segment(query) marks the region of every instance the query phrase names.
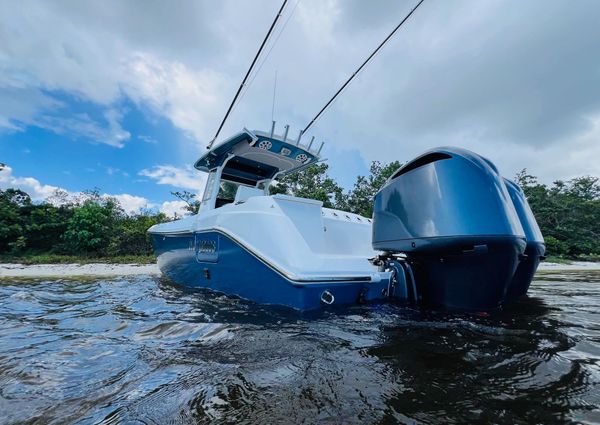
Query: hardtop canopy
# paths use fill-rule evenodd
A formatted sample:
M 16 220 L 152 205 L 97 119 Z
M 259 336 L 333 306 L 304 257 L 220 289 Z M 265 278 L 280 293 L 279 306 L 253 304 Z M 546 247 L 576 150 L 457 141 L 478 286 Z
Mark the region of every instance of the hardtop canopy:
M 227 180 L 250 185 L 254 185 L 261 180 L 270 180 L 293 172 L 319 161 L 319 153 L 312 150 L 296 141 L 263 132 L 244 129 L 243 131 L 233 136 L 211 149 L 195 162 L 195 168 L 202 171 L 208 172 L 223 166 L 221 178 Z

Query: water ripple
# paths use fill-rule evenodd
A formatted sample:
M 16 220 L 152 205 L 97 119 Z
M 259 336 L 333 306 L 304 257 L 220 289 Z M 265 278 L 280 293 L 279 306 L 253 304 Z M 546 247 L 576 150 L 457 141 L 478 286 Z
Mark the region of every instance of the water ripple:
M 529 298 L 490 316 L 424 311 L 392 305 L 362 306 L 304 314 L 281 308 L 265 307 L 201 290 L 188 290 L 160 278 L 138 276 L 129 278 L 73 280 L 0 280 L 0 423 L 307 423 L 590 423 L 600 423 L 600 273 L 596 272 L 542 273 L 533 284 Z

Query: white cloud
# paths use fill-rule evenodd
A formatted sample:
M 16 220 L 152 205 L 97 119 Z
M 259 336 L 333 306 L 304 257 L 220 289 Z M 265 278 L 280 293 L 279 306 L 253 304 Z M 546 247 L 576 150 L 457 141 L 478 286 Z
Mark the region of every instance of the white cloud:
M 36 126 L 50 130 L 57 134 L 68 136 L 72 138 L 83 138 L 117 147 L 123 147 L 125 141 L 130 138 L 130 133 L 124 130 L 119 123 L 122 114 L 115 110 L 109 108 L 104 114 L 107 124 L 104 125 L 96 120 L 92 119 L 88 114 L 82 113 L 73 114 L 68 116 L 45 115 L 33 118 L 29 123 Z
M 176 200 L 174 201 L 167 201 L 163 202 L 159 209 L 159 211 L 165 214 L 170 217 L 181 217 L 190 213 L 185 209 L 187 205 L 186 201 Z
M 32 177 L 20 177 L 13 175 L 13 169 L 9 166 L 4 166 L 0 171 L 0 189 L 4 190 L 10 188 L 19 189 L 29 194 L 33 201 L 48 201 L 58 204 L 70 200 L 77 199 L 81 200 L 86 198 L 85 194 L 81 192 L 71 192 L 56 186 L 42 184 L 36 179 Z M 157 207 L 146 198 L 125 193 L 121 194 L 108 194 L 106 193 L 101 196 L 115 198 L 127 214 L 139 213 L 144 209 L 152 209 Z
M 157 140 L 149 136 L 145 135 L 138 135 L 137 138 L 142 141 L 146 143 L 153 144 L 157 144 L 158 142 Z
M 195 170 L 191 167 L 181 168 L 170 165 L 159 165 L 152 168 L 141 170 L 139 175 L 151 178 L 161 185 L 169 185 L 180 189 L 184 189 L 192 192 L 198 194 L 202 193 L 206 182 L 206 173 L 202 173 Z
M 18 87 L 3 85 L 0 79 L 0 129 L 11 131 L 24 131 L 27 126 L 35 126 L 49 130 L 57 134 L 66 136 L 75 139 L 86 139 L 98 143 L 108 144 L 117 147 L 123 147 L 125 141 L 130 138 L 130 133 L 122 128 L 120 121 L 123 115 L 119 110 L 110 107 L 104 109 L 102 120 L 94 119 L 85 113 L 71 111 L 64 102 L 55 99 L 43 93 L 40 89 L 33 87 Z
M 18 177 L 13 175 L 13 169 L 9 166 L 4 165 L 4 168 L 0 169 L 0 189 L 16 188 L 28 193 L 34 201 L 39 201 L 44 200 L 53 195 L 60 188 L 55 186 L 41 184 L 37 179 L 30 177 Z
M 142 209 L 151 209 L 153 206 L 146 198 L 129 194 L 103 194 L 102 196 L 106 197 L 110 197 L 116 199 L 119 203 L 125 212 L 129 214 L 135 213 L 139 213 Z
M 586 118 L 586 123 L 578 134 L 571 135 L 568 140 L 562 140 L 556 143 L 550 143 L 545 146 L 530 146 L 513 143 L 507 143 L 499 150 L 497 145 L 487 145 L 478 140 L 466 141 L 465 146 L 490 158 L 497 164 L 501 172 L 508 178 L 513 178 L 515 174 L 523 168 L 527 168 L 528 172 L 539 177 L 543 183 L 549 184 L 558 179 L 566 180 L 583 175 L 591 175 L 600 176 L 600 162 L 595 159 L 600 157 L 600 113 Z
M 167 117 L 175 126 L 188 132 L 197 140 L 205 140 L 209 132 L 213 130 L 214 125 L 224 106 L 221 94 L 227 85 L 224 76 L 210 69 L 193 70 L 178 62 L 165 61 L 146 53 L 138 53 L 126 64 L 124 72 L 129 78 L 121 84 L 123 89 L 131 99 L 140 104 L 149 106 L 156 113 Z
M 129 173 L 121 169 L 114 167 L 109 166 L 107 167 L 106 168 L 106 173 L 110 176 L 116 175 L 119 174 L 123 176 L 124 177 L 129 177 Z
M 33 125 L 75 138 L 85 137 L 96 142 L 121 147 L 130 136 L 121 124 L 123 116 L 116 106 L 126 96 L 171 120 L 173 124 L 198 138 L 205 136 L 206 126 L 222 108 L 220 92 L 225 80 L 219 72 L 197 65 L 203 61 L 187 60 L 185 64 L 176 57 L 189 58 L 190 44 L 206 48 L 195 54 L 200 58 L 211 52 L 219 52 L 208 40 L 213 30 L 203 20 L 218 12 L 220 7 L 216 4 L 210 6 L 189 4 L 184 8 L 144 5 L 144 14 L 139 13 L 139 5 L 107 4 L 103 2 L 92 2 L 84 7 L 78 5 L 33 3 L 0 3 L 0 127 L 14 131 Z M 64 109 L 65 105 L 55 97 L 55 93 L 66 94 L 87 102 L 92 102 L 103 111 L 102 120 Z M 152 18 L 146 18 L 152 10 L 158 14 Z M 157 18 L 162 24 L 156 27 Z

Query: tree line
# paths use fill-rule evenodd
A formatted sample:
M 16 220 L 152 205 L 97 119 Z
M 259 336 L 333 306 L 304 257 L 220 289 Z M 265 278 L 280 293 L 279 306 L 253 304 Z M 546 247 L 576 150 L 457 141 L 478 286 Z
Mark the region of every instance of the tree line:
M 143 211 L 137 214 L 126 214 L 116 199 L 100 195 L 98 190 L 87 191 L 78 197 L 70 198 L 63 192 L 56 192 L 52 198 L 44 202 L 34 204 L 28 194 L 18 189 L 0 190 L 0 255 L 16 257 L 48 254 L 83 257 L 147 256 L 152 255 L 152 248 L 146 232 L 150 226 L 170 220 L 165 214 L 148 211 Z
M 48 254 L 91 257 L 146 256 L 153 254 L 147 229 L 153 225 L 173 219 L 154 211 L 144 211 L 134 214 L 126 214 L 116 199 L 99 195 L 99 190 L 88 191 L 79 197 L 71 198 L 59 191 L 50 199 L 44 202 L 33 202 L 28 194 L 18 189 L 0 190 L 0 257 L 22 257 Z M 545 238 L 548 255 L 576 258 L 600 259 L 600 183 L 597 177 L 585 176 L 566 181 L 556 181 L 551 185 L 543 184 L 523 169 L 514 179 L 524 190 Z M 271 194 L 280 193 L 320 200 L 326 207 L 340 209 L 371 218 L 374 195 L 401 164 L 397 161 L 387 164 L 372 162 L 368 176 L 358 176 L 353 187 L 346 192 L 328 173 L 328 164 L 316 164 L 300 172 L 284 177 L 270 188 Z M 200 204 L 195 194 L 187 192 L 171 192 L 174 196 L 186 202 L 188 213 L 197 213 Z
M 515 180 L 523 189 L 544 237 L 548 255 L 595 260 L 600 260 L 600 181 L 598 177 L 590 176 L 578 177 L 567 181 L 557 180 L 550 186 L 540 183 L 536 177 L 531 175 L 525 169 L 517 174 Z

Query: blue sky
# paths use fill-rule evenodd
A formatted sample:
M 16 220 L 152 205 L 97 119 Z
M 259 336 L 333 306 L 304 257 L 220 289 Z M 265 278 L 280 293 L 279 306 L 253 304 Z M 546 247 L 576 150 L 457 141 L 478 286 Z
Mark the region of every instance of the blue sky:
M 120 125 L 127 136 L 118 146 L 102 142 L 95 135 L 73 129 L 61 130 L 44 128 L 33 125 L 24 125 L 17 131 L 4 131 L 0 137 L 2 161 L 11 167 L 15 175 L 32 177 L 46 184 L 76 192 L 99 188 L 102 193 L 115 194 L 127 193 L 146 198 L 153 205 L 174 199 L 168 191 L 182 189 L 176 185 L 158 185 L 156 180 L 140 174 L 158 165 L 169 164 L 185 169 L 190 163 L 190 159 L 198 155 L 199 148 L 189 141 L 185 133 L 173 126 L 170 121 L 124 99 L 119 103 Z M 64 93 L 59 94 L 53 93 L 52 97 L 59 100 L 63 106 L 54 116 L 59 120 L 74 114 L 84 114 L 100 126 L 108 126 L 102 107 L 90 102 L 86 102 Z
M 174 3 L 101 1 L 59 2 L 3 2 L 0 6 L 0 162 L 7 165 L 0 173 L 0 188 L 19 187 L 41 201 L 57 188 L 73 193 L 96 187 L 120 200 L 129 212 L 148 207 L 172 213 L 182 206 L 168 193 L 172 190 L 201 191 L 205 177 L 190 166 L 203 153 L 280 3 L 273 0 Z M 371 161 L 407 160 L 427 149 L 445 144 L 469 148 L 490 158 L 508 178 L 524 167 L 545 182 L 587 174 L 600 175 L 600 76 L 600 29 L 595 19 L 600 13 L 600 1 L 584 0 L 568 4 L 560 1 L 458 0 L 454 1 L 428 0 L 322 118 L 309 134 L 326 142 L 323 154 L 329 160 L 330 174 L 348 189 L 358 174 L 366 174 Z M 372 49 L 414 5 L 414 1 L 291 0 L 249 86 L 221 134 L 221 140 L 242 128 L 266 129 L 270 128 L 273 88 L 277 74 L 275 113 L 279 131 L 288 123 L 294 136 Z
M 49 185 L 75 193 L 98 188 L 102 194 L 129 194 L 146 199 L 151 209 L 159 209 L 163 203 L 176 200 L 169 192 L 182 189 L 194 192 L 202 188 L 204 174 L 191 168 L 192 164 L 204 151 L 189 134 L 174 126 L 168 119 L 124 99 L 119 104 L 120 115 L 119 120 L 124 139 L 107 143 L 97 138 L 104 133 L 95 131 L 87 132 L 72 128 L 68 129 L 47 128 L 15 122 L 20 128 L 16 130 L 6 130 L 0 134 L 0 152 L 3 163 L 10 167 L 13 175 L 27 176 Z M 66 119 L 70 115 L 86 116 L 101 127 L 109 125 L 102 107 L 90 102 L 86 102 L 64 93 L 49 93 L 62 104 L 60 110 L 51 115 L 58 120 Z M 324 151 L 336 162 L 345 166 L 333 168 L 330 174 L 346 187 L 351 188 L 357 173 L 368 173 L 368 168 L 359 151 L 331 149 Z M 176 172 L 157 172 L 159 167 L 169 167 L 186 175 L 185 179 L 176 177 Z M 161 182 L 171 175 L 171 182 Z M 134 203 L 132 211 L 142 204 Z M 196 185 L 188 182 L 193 179 L 197 180 Z

